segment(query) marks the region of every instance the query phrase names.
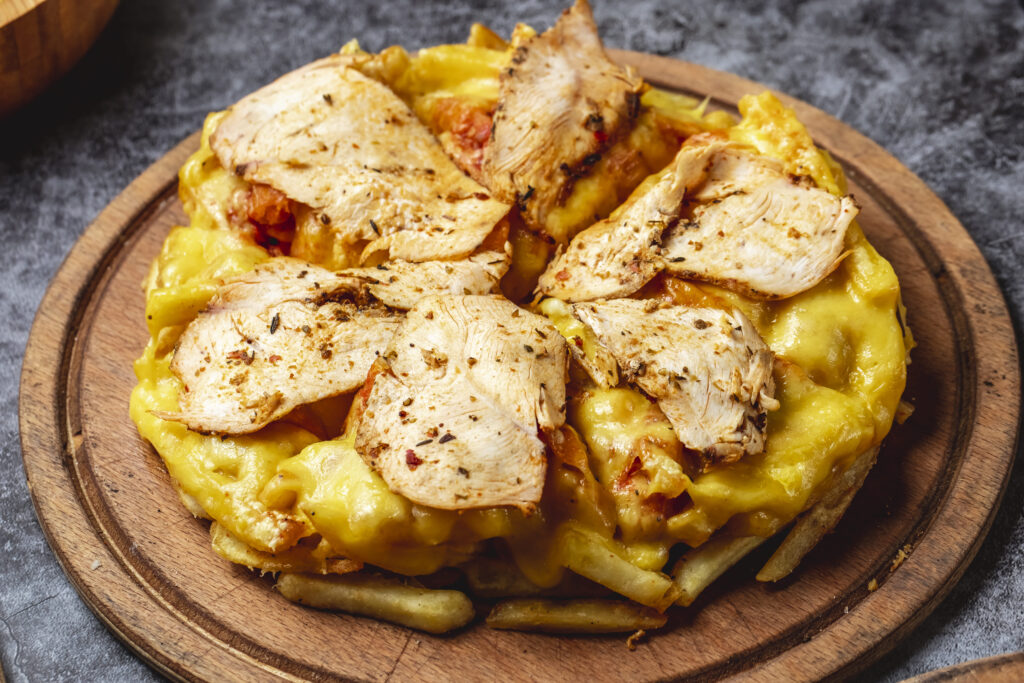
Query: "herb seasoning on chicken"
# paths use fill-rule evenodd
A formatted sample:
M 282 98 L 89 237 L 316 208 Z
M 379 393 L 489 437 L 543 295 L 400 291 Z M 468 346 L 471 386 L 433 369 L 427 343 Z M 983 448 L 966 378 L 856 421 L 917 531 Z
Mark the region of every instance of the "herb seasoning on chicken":
M 764 448 L 765 412 L 778 408 L 772 375 L 773 355 L 750 321 L 739 311 L 729 312 L 718 309 L 663 305 L 651 300 L 622 299 L 608 302 L 576 304 L 572 306 L 574 315 L 591 328 L 600 342 L 618 361 L 622 375 L 654 399 L 670 421 L 677 437 L 684 446 L 699 453 L 705 465 L 733 462 L 747 454 L 760 453 Z
M 498 296 L 436 296 L 423 299 L 411 310 L 382 357 L 383 371 L 375 373 L 356 433 L 356 450 L 379 473 L 391 489 L 418 503 L 442 509 L 466 509 L 509 504 L 530 511 L 539 502 L 545 479 L 547 452 L 538 432 L 555 430 L 564 423 L 568 351 L 563 338 L 547 319 L 524 310 Z
M 159 417 L 180 421 L 196 431 L 230 434 L 252 433 L 298 406 L 351 390 L 360 385 L 378 349 L 382 349 L 399 324 L 401 315 L 363 297 L 361 280 L 339 276 L 297 260 L 280 258 L 224 284 L 206 309 L 186 328 L 179 341 L 170 368 L 184 384 L 178 413 L 163 413 Z
M 373 269 L 356 269 L 338 274 L 296 259 L 279 258 L 223 285 L 209 307 L 190 324 L 179 341 L 171 368 L 185 385 L 179 413 L 165 413 L 160 416 L 181 421 L 197 431 L 237 434 L 254 432 L 298 406 L 357 389 L 374 359 L 384 349 L 402 319 L 401 310 L 411 308 L 423 296 L 452 291 L 477 294 L 493 292 L 506 261 L 494 251 L 460 262 L 395 262 Z
M 629 296 L 663 270 L 685 278 L 712 282 L 753 297 L 773 299 L 792 296 L 819 283 L 841 262 L 845 234 L 858 209 L 851 198 L 836 196 L 784 173 L 779 162 L 727 143 L 717 135 L 701 135 L 686 142 L 671 165 L 636 190 L 615 214 L 577 234 L 566 251 L 550 264 L 540 280 L 539 291 L 573 302 Z
M 524 40 L 512 53 L 510 66 L 501 74 L 498 105 L 493 119 L 492 137 L 484 149 L 482 172 L 484 180 L 503 201 L 517 202 L 528 225 L 535 229 L 544 229 L 546 213 L 566 200 L 576 178 L 586 174 L 613 140 L 631 128 L 638 111 L 642 80 L 631 70 L 618 66 L 609 59 L 600 41 L 588 2 L 579 0 L 547 32 Z
M 249 181 L 269 185 L 304 207 L 296 213 L 297 228 L 291 254 L 339 268 L 363 263 L 375 253 L 411 261 L 464 258 L 473 252 L 506 216 L 510 206 L 491 198 L 487 190 L 464 174 L 444 152 L 440 144 L 400 98 L 386 86 L 350 67 L 351 55 L 332 55 L 284 76 L 232 106 L 211 137 L 211 146 L 223 165 Z

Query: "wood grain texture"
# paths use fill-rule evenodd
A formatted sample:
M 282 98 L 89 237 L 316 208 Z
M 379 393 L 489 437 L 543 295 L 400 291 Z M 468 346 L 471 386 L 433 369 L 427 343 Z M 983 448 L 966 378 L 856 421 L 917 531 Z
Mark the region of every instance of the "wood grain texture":
M 96 39 L 116 8 L 119 0 L 0 0 L 0 117 L 23 105 L 38 95 L 51 83 L 66 72 L 81 58 Z
M 907 679 L 902 683 L 1018 683 L 1024 679 L 1024 652 L 1015 652 L 972 661 L 930 672 Z
M 843 163 L 862 211 L 860 221 L 868 237 L 897 270 L 919 348 L 914 352 L 907 394 L 918 410 L 906 424 L 893 430 L 866 485 L 835 532 L 810 554 L 793 578 L 771 587 L 755 584 L 752 574 L 772 548 L 764 548 L 712 586 L 690 609 L 674 610 L 668 627 L 631 653 L 618 637 L 557 637 L 473 628 L 442 638 L 362 618 L 319 612 L 292 605 L 272 591 L 270 582 L 222 561 L 210 551 L 206 525 L 193 519 L 181 506 L 158 456 L 141 440 L 127 415 L 128 396 L 135 381 L 130 366 L 147 340 L 141 282 L 170 227 L 186 220 L 176 199 L 176 170 L 199 142 L 194 134 L 139 177 L 89 227 L 62 266 L 40 306 L 25 356 L 21 389 L 21 436 L 28 483 L 44 532 L 70 579 L 96 614 L 141 657 L 169 676 L 192 680 L 312 679 L 497 680 L 724 678 L 736 675 L 752 680 L 809 680 L 847 676 L 883 654 L 929 613 L 960 577 L 988 530 L 1011 470 L 1019 423 L 1020 379 L 1015 342 L 1006 306 L 985 262 L 964 229 L 926 186 L 880 147 L 820 111 L 789 99 L 818 141 Z M 654 84 L 713 98 L 713 105 L 730 109 L 741 95 L 764 89 L 753 82 L 693 65 L 635 53 L 615 52 Z M 893 557 L 906 546 L 912 554 L 893 572 Z M 866 587 L 873 577 L 880 587 L 872 593 Z

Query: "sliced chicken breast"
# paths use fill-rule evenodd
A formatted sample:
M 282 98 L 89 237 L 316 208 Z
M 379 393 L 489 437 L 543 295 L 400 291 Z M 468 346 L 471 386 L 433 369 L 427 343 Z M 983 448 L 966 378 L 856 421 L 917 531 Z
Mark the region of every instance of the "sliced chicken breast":
M 508 212 L 509 206 L 490 197 L 490 192 L 461 172 L 445 154 L 437 140 L 395 93 L 380 83 L 347 66 L 352 56 L 332 55 L 287 74 L 232 106 L 213 134 L 209 143 L 223 165 L 247 180 L 271 186 L 308 209 L 297 211 L 296 247 L 319 252 L 335 267 L 357 266 L 373 255 L 415 261 L 462 258 L 472 253 Z
M 612 141 L 630 129 L 637 114 L 642 80 L 630 69 L 625 69 L 610 61 L 600 41 L 588 2 L 579 0 L 547 31 L 524 41 L 514 50 L 509 67 L 500 76 L 498 105 L 493 120 L 491 139 L 484 149 L 481 174 L 484 181 L 502 201 L 518 203 L 528 226 L 543 230 L 548 212 L 566 200 L 576 178 L 585 174 Z
M 842 260 L 845 234 L 858 209 L 852 198 L 835 196 L 805 181 L 787 176 L 778 161 L 733 148 L 716 153 L 706 184 L 693 198 L 701 202 L 692 211 L 692 215 L 679 221 L 663 238 L 663 254 L 667 270 L 682 277 L 712 282 L 753 297 L 772 299 L 789 297 L 811 288 L 833 271 Z
M 467 259 L 456 261 L 429 261 L 418 263 L 403 261 L 392 261 L 373 267 L 348 269 L 341 271 L 338 275 L 358 277 L 368 282 L 367 289 L 377 299 L 389 306 L 405 310 L 411 309 L 422 297 L 438 294 L 486 294 L 498 292 L 500 279 L 508 270 L 510 263 L 508 254 L 496 250 L 477 253 Z
M 699 135 L 688 140 L 669 167 L 646 180 L 613 215 L 576 235 L 564 253 L 557 255 L 539 280 L 538 292 L 570 301 L 583 301 L 630 296 L 663 270 L 685 278 L 712 282 L 757 298 L 777 299 L 792 296 L 819 283 L 841 262 L 845 234 L 858 209 L 850 197 L 837 197 L 806 182 L 786 175 L 778 161 L 749 152 L 713 135 Z
M 383 370 L 372 374 L 372 384 L 357 426 L 355 447 L 368 464 L 378 471 L 391 489 L 420 504 L 443 509 L 463 509 L 508 505 L 531 511 L 541 498 L 546 470 L 546 450 L 538 432 L 555 430 L 564 423 L 568 351 L 563 338 L 547 319 L 521 309 L 500 296 L 432 296 L 421 300 L 411 311 L 382 356 Z
M 158 417 L 181 422 L 196 431 L 225 434 L 249 434 L 290 412 L 295 407 L 359 388 L 376 355 L 383 350 L 401 322 L 402 315 L 375 302 L 365 295 L 362 279 L 340 276 L 296 259 L 279 257 L 225 284 L 207 307 L 182 333 L 171 363 L 171 370 L 183 383 L 178 413 L 162 413 Z
M 669 305 L 650 300 L 621 299 L 616 301 L 573 304 L 572 309 L 575 316 L 590 328 L 618 362 L 622 376 L 654 399 L 671 423 L 678 439 L 687 448 L 699 453 L 705 466 L 733 462 L 748 454 L 763 452 L 765 440 L 766 411 L 778 408 L 772 375 L 773 355 L 750 321 L 739 311 L 728 312 L 720 309 Z
M 684 205 L 684 197 L 704 182 L 714 154 L 726 146 L 722 141 L 708 144 L 683 146 L 671 164 L 662 171 L 650 177 L 633 192 L 629 198 L 606 219 L 595 224 L 577 235 L 565 251 L 556 256 L 539 279 L 538 292 L 569 301 L 587 301 L 602 298 L 619 298 L 627 296 L 638 290 L 666 266 L 660 252 L 661 236 L 679 217 Z

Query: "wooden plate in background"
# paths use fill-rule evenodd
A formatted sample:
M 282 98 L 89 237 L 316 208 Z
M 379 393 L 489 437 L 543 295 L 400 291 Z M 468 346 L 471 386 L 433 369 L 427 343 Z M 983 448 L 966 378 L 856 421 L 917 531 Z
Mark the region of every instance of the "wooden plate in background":
M 1014 652 L 990 657 L 963 663 L 919 675 L 901 682 L 903 683 L 1020 683 L 1024 678 L 1024 652 Z
M 88 50 L 109 20 L 118 4 L 118 0 L 0 0 L 0 117 L 15 110 L 38 95 L 51 83 L 70 69 Z
M 563 637 L 495 631 L 477 626 L 447 637 L 432 636 L 365 618 L 319 612 L 290 604 L 271 590 L 271 583 L 212 554 L 206 524 L 195 520 L 181 506 L 159 457 L 138 435 L 128 416 L 128 397 L 135 380 L 130 366 L 147 341 L 141 283 L 169 228 L 186 220 L 176 197 L 176 171 L 199 142 L 194 134 L 146 171 L 104 210 L 76 244 L 48 290 L 33 325 L 23 367 L 20 413 L 24 464 L 40 523 L 60 563 L 85 601 L 119 638 L 159 671 L 177 678 L 219 680 L 353 678 L 411 680 L 640 680 L 693 676 L 711 679 L 740 673 L 754 679 L 815 679 L 848 675 L 885 653 L 928 614 L 961 576 L 991 524 L 1012 467 L 1019 420 L 1019 370 L 1014 336 L 1005 304 L 987 265 L 964 229 L 929 188 L 880 147 L 819 110 L 787 98 L 818 141 L 843 164 L 862 210 L 860 221 L 871 242 L 896 266 L 916 341 L 907 394 L 918 410 L 906 424 L 894 428 L 862 492 L 835 532 L 810 554 L 793 578 L 773 587 L 755 583 L 752 571 L 767 550 L 732 571 L 688 609 L 674 609 L 669 626 L 630 653 L 621 637 Z M 742 94 L 763 90 L 755 83 L 694 65 L 635 53 L 615 52 L 653 84 L 712 98 L 714 105 L 730 109 Z M 912 551 L 895 572 L 891 563 L 902 547 Z

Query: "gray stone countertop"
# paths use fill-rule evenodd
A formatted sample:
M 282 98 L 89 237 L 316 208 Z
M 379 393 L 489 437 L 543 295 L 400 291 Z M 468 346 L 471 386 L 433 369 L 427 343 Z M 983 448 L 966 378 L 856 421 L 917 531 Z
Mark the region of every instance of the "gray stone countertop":
M 483 20 L 506 35 L 517 20 L 546 28 L 566 3 L 466 1 L 284 2 L 123 0 L 106 31 L 81 63 L 41 99 L 0 124 L 0 244 L 7 255 L 0 269 L 0 570 L 0 661 L 9 681 L 89 680 L 118 681 L 150 680 L 158 677 L 111 635 L 83 604 L 60 570 L 40 531 L 23 477 L 17 425 L 17 393 L 21 359 L 35 309 L 58 266 L 87 224 L 132 179 L 200 125 L 206 112 L 226 106 L 276 76 L 330 52 L 354 36 L 370 51 L 398 43 L 410 48 L 463 40 L 473 20 Z M 607 45 L 667 55 L 739 74 L 814 104 L 873 138 L 932 186 L 980 245 L 1007 297 L 1017 331 L 1024 317 L 1024 6 L 1019 2 L 832 0 L 784 3 L 727 1 L 679 2 L 594 0 L 600 26 Z M 959 584 L 938 608 L 892 652 L 862 675 L 865 680 L 891 681 L 955 663 L 1024 648 L 1024 473 L 1018 464 L 993 529 Z

